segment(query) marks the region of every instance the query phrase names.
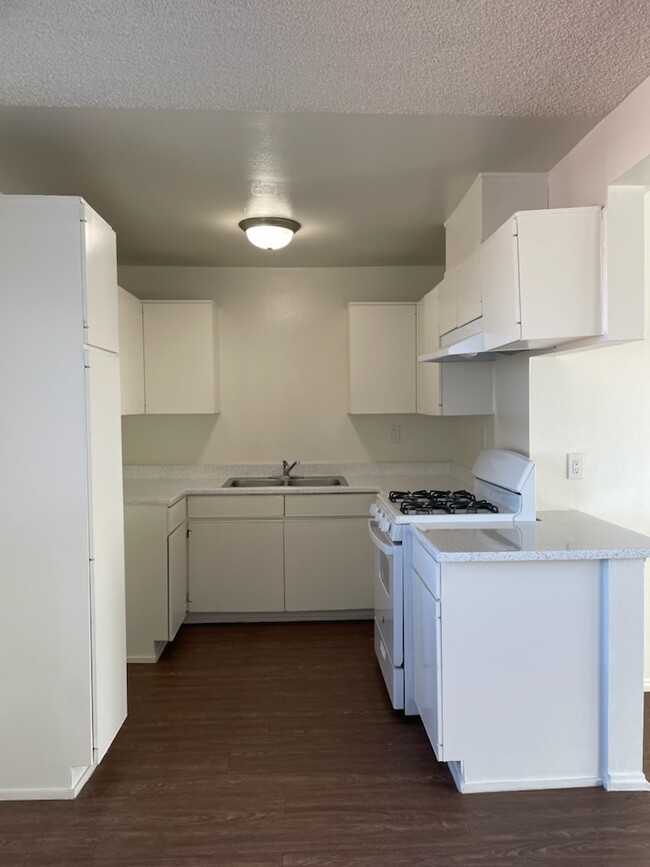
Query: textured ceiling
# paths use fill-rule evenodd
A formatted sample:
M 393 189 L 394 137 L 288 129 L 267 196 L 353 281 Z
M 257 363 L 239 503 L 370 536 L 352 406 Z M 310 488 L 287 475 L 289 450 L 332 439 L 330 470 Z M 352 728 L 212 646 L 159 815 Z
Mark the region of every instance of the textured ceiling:
M 546 171 L 650 72 L 650 0 L 134 0 L 0 0 L 0 193 L 83 195 L 117 230 L 120 262 L 196 265 L 332 266 L 442 263 L 444 255 L 442 224 L 478 171 Z M 303 228 L 289 248 L 272 254 L 252 248 L 236 225 L 244 216 L 286 216 L 301 221 Z
M 237 111 L 507 115 L 604 115 L 650 73 L 650 17 L 647 0 L 240 0 L 6 0 L 0 4 L 0 103 L 6 105 L 224 109 Z
M 478 171 L 546 171 L 583 136 L 594 121 L 577 118 L 496 118 L 246 113 L 184 110 L 0 108 L 0 192 L 12 193 L 80 195 L 87 199 L 116 229 L 121 263 L 244 266 L 327 266 L 435 264 L 444 262 L 443 221 Z M 250 246 L 237 224 L 243 217 L 260 215 L 294 217 L 304 226 L 291 245 L 273 254 Z

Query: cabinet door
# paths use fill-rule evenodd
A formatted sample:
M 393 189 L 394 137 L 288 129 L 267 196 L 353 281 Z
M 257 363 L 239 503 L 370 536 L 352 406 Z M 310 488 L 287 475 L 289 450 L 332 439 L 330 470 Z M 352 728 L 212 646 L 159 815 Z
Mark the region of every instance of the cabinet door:
M 424 726 L 438 760 L 444 761 L 442 743 L 442 689 L 441 666 L 441 633 L 440 604 L 425 586 L 417 572 L 412 570 L 412 612 L 414 659 L 413 677 L 414 681 L 414 698 Z
M 372 609 L 374 592 L 374 550 L 368 534 L 368 519 L 350 518 L 346 519 L 325 518 L 285 521 L 285 594 L 287 611 L 326 611 Z
M 349 412 L 355 414 L 373 414 L 416 413 L 416 307 L 415 303 L 397 304 L 352 303 L 348 307 L 349 374 Z
M 271 612 L 284 610 L 283 543 L 283 521 L 263 520 L 191 521 L 190 526 L 189 565 L 190 612 Z
M 109 225 L 84 202 L 82 208 L 84 218 L 82 237 L 84 256 L 85 335 L 84 340 L 87 344 L 114 352 L 119 352 L 116 241 L 115 233 Z
M 453 269 L 446 272 L 443 280 L 439 285 L 439 291 L 438 295 L 439 299 L 439 334 L 442 335 L 456 328 L 458 324 L 457 303 L 457 277 L 458 269 Z
M 187 543 L 187 534 L 185 522 L 176 528 L 168 537 L 168 592 L 169 606 L 168 610 L 169 624 L 168 639 L 173 640 L 186 615 L 187 605 L 188 580 Z
M 457 269 L 457 323 L 460 327 L 482 316 L 480 260 L 479 250 L 475 250 Z
M 521 312 L 519 290 L 518 244 L 516 235 L 515 220 L 510 220 L 481 246 L 480 257 L 481 285 L 483 305 L 483 327 L 486 349 L 496 348 L 521 339 Z
M 438 347 L 438 292 L 437 287 L 425 296 L 417 305 L 417 356 L 435 351 Z M 440 364 L 428 362 L 417 362 L 417 414 L 439 415 L 441 411 L 440 400 L 440 387 L 441 379 Z
M 157 302 L 143 302 L 145 377 L 145 401 L 147 414 L 198 414 L 219 412 L 219 391 L 217 345 L 218 334 L 216 306 L 211 302 Z
M 89 420 L 91 547 L 91 616 L 94 738 L 100 761 L 126 717 L 126 647 L 124 535 L 121 447 L 119 365 L 117 355 L 94 349 L 86 352 Z
M 517 216 L 521 295 L 522 338 L 527 340 L 570 339 L 597 335 L 603 332 L 601 317 L 601 213 L 598 207 L 523 213 Z
M 145 413 L 144 386 L 144 357 L 142 311 L 142 301 L 118 286 L 119 340 L 121 398 L 122 415 Z

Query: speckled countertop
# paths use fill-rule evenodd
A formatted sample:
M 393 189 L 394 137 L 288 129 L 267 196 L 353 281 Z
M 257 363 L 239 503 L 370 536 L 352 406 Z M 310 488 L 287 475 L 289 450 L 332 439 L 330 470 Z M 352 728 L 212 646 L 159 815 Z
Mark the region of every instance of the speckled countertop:
M 297 476 L 344 476 L 349 485 L 332 487 L 271 487 L 223 488 L 224 481 L 233 476 L 258 477 L 276 476 L 282 472 L 279 464 L 240 464 L 236 465 L 124 466 L 124 499 L 126 504 L 157 505 L 172 505 L 186 495 L 209 494 L 240 496 L 251 494 L 277 495 L 374 493 L 396 489 L 427 488 L 454 488 L 468 483 L 472 477 L 465 468 L 447 462 L 433 463 L 387 463 L 331 464 L 300 464 L 291 474 Z
M 538 513 L 538 521 L 504 526 L 486 524 L 442 529 L 428 529 L 424 526 L 412 525 L 413 533 L 439 562 L 566 560 L 644 559 L 650 556 L 650 538 L 624 528 L 577 511 L 549 511 Z

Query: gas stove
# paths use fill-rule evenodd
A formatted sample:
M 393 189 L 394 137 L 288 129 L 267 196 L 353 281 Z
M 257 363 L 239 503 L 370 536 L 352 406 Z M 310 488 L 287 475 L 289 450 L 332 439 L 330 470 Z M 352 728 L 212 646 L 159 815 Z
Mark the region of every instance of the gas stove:
M 486 450 L 479 455 L 472 468 L 473 481 L 469 489 L 447 490 L 435 490 L 417 489 L 379 494 L 369 511 L 379 530 L 393 542 L 401 542 L 404 525 L 415 523 L 424 525 L 451 526 L 463 523 L 476 524 L 506 524 L 515 521 L 535 521 L 535 482 L 534 463 L 523 456 L 507 450 Z
M 463 489 L 455 491 L 435 490 L 421 490 L 410 492 L 392 491 L 388 494 L 390 502 L 398 505 L 401 512 L 406 515 L 451 514 L 476 514 L 484 512 L 499 513 L 498 507 L 484 499 L 479 499 L 473 494 Z
M 503 450 L 486 450 L 479 455 L 472 468 L 472 481 L 466 488 L 459 485 L 458 489 L 430 490 L 414 485 L 413 490 L 391 491 L 388 495 L 380 494 L 370 508 L 369 533 L 376 550 L 375 565 L 375 651 L 393 707 L 409 714 L 417 713 L 413 683 L 413 626 L 409 618 L 410 604 L 409 568 L 404 565 L 404 548 L 408 552 L 410 546 L 402 544 L 409 524 L 428 527 L 480 526 L 508 526 L 516 522 L 535 521 L 535 471 L 533 462 L 514 452 Z

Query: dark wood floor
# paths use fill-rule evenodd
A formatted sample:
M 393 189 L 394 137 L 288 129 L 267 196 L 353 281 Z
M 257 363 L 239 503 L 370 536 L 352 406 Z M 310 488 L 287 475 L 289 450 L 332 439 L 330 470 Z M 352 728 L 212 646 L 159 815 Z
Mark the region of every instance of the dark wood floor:
M 129 718 L 101 766 L 75 802 L 0 802 L 0 865 L 139 867 L 408 867 L 443 865 L 588 865 L 592 867 L 650 865 L 650 793 L 607 793 L 600 789 L 460 796 L 445 766 L 437 765 L 420 722 L 391 711 L 374 658 L 370 623 L 185 627 L 157 665 L 129 667 Z

